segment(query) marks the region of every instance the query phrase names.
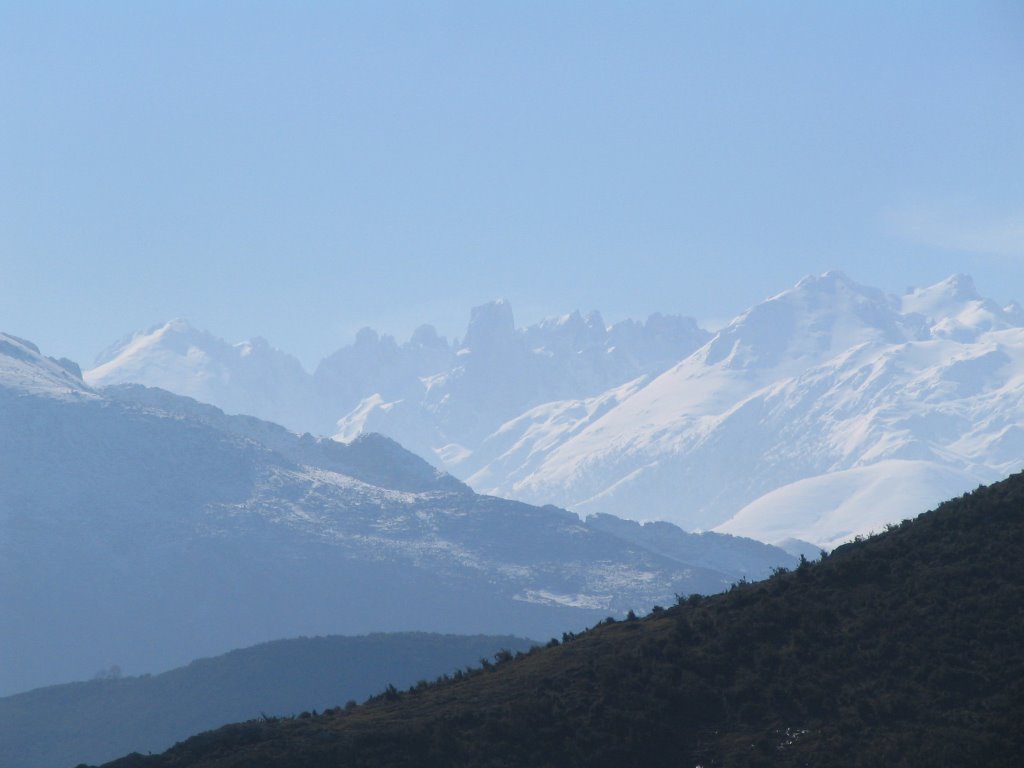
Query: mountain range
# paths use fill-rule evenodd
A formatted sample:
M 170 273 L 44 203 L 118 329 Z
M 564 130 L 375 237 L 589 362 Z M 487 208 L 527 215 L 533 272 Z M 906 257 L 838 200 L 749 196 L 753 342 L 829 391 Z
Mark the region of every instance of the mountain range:
M 470 674 L 450 675 L 406 691 L 388 688 L 361 707 L 334 707 L 314 717 L 240 723 L 192 737 L 159 756 L 128 755 L 106 768 L 376 768 L 459 768 L 673 766 L 976 766 L 1016 768 L 1024 751 L 1024 611 L 1024 472 L 951 501 L 873 537 L 840 546 L 822 560 L 707 598 L 693 596 L 643 618 L 609 621 L 520 655 L 504 654 Z
M 582 394 L 597 394 L 624 381 L 663 370 L 710 338 L 692 319 L 654 314 L 644 323 L 628 320 L 606 327 L 599 313 L 575 313 L 517 330 L 510 305 L 504 300 L 473 308 L 464 339 L 447 342 L 431 325 L 421 325 L 403 345 L 369 328 L 360 329 L 353 343 L 324 358 L 311 376 L 305 372 L 298 360 L 259 338 L 232 345 L 179 319 L 127 336 L 100 354 L 85 379 L 94 386 L 135 383 L 158 387 L 218 406 L 231 413 L 255 415 L 300 432 L 336 434 L 340 416 L 363 413 L 375 405 L 391 411 L 393 404 L 423 400 L 423 408 L 435 413 L 435 425 L 424 423 L 425 434 L 418 436 L 406 430 L 403 444 L 437 464 L 436 443 L 446 441 L 457 454 L 459 446 L 483 439 L 490 424 L 514 417 L 533 404 Z M 367 430 L 364 423 L 348 437 Z
M 685 533 L 604 517 L 585 522 L 572 512 L 481 495 L 381 435 L 365 434 L 348 443 L 298 434 L 250 416 L 228 416 L 216 407 L 165 391 L 133 384 L 96 389 L 83 382 L 74 363 L 45 357 L 31 342 L 0 333 L 0 637 L 0 695 L 89 676 L 117 664 L 128 673 L 155 672 L 235 648 L 284 637 L 413 630 L 548 637 L 608 616 L 671 601 L 675 594 L 710 593 L 795 561 L 781 549 L 727 535 Z
M 424 325 L 404 344 L 365 328 L 353 344 L 324 359 L 311 376 L 296 361 L 261 340 L 230 345 L 177 320 L 114 345 L 84 377 L 95 385 L 135 382 L 186 394 L 235 412 L 249 413 L 345 441 L 370 431 L 387 435 L 480 491 L 537 504 L 553 503 L 582 515 L 605 513 L 644 521 L 667 520 L 687 530 L 718 530 L 780 544 L 796 538 L 825 548 L 885 526 L 909 509 L 919 509 L 1020 468 L 1024 460 L 1024 311 L 1016 304 L 1002 306 L 979 295 L 969 277 L 960 275 L 894 297 L 833 272 L 811 277 L 749 309 L 712 334 L 688 318 L 654 315 L 643 323 L 625 321 L 607 326 L 598 313 L 574 313 L 516 329 L 510 305 L 502 300 L 473 309 L 464 339 L 449 343 Z

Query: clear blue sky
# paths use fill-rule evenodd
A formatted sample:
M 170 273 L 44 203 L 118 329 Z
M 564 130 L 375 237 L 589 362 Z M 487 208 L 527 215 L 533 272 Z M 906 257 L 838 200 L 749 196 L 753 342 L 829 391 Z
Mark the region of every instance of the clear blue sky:
M 575 309 L 601 309 L 609 320 L 663 310 L 720 321 L 809 274 L 838 267 L 863 282 L 896 292 L 961 271 L 973 274 L 981 291 L 999 300 L 1024 299 L 1024 6 L 1017 2 L 745 3 L 468 2 L 464 3 L 0 2 L 0 329 L 33 339 L 48 352 L 88 363 L 103 346 L 130 331 L 180 316 L 233 341 L 259 334 L 311 365 L 367 324 L 405 338 L 418 322 L 433 321 L 446 335 L 461 334 L 471 305 L 508 297 L 522 322 Z

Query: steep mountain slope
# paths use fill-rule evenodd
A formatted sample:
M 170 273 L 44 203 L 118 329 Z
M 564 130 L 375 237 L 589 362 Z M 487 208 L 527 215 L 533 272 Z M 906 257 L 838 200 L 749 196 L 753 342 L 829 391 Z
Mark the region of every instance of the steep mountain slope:
M 1024 473 L 1005 481 L 964 496 L 874 538 L 843 545 L 820 563 L 803 563 L 795 570 L 709 598 L 692 598 L 642 619 L 606 624 L 517 658 L 503 657 L 477 674 L 405 692 L 390 690 L 361 708 L 332 710 L 314 718 L 240 724 L 191 738 L 158 757 L 128 756 L 107 768 L 228 768 L 420 766 L 738 766 L 1017 766 L 1024 749 L 1024 643 L 1024 559 Z
M 194 662 L 162 674 L 122 678 L 110 672 L 91 681 L 54 686 L 0 699 L 0 765 L 21 768 L 67 768 L 82 761 L 106 761 L 132 751 L 145 752 L 161 751 L 196 732 L 260 716 L 288 716 L 331 707 L 341 700 L 363 700 L 390 684 L 405 687 L 479 662 L 504 649 L 513 652 L 529 649 L 529 641 L 514 637 L 438 635 L 407 633 L 344 637 L 322 637 L 275 641 Z
M 573 513 L 482 496 L 380 435 L 365 435 L 349 444 L 299 435 L 250 417 L 228 417 L 215 408 L 165 392 L 132 385 L 93 391 L 69 370 L 13 336 L 0 336 L 0 553 L 0 653 L 0 693 L 86 677 L 115 663 L 128 671 L 165 669 L 197 657 L 283 636 L 415 629 L 467 633 L 513 633 L 536 637 L 667 600 L 676 592 L 714 592 L 743 576 L 763 572 L 767 562 L 791 562 L 781 550 L 760 549 L 748 568 L 730 554 L 717 569 L 707 557 L 700 566 L 582 523 Z M 714 545 L 749 552 L 750 543 L 722 536 Z
M 93 368 L 85 372 L 84 379 L 95 387 L 128 383 L 157 387 L 221 407 L 228 412 L 249 414 L 302 431 L 323 432 L 315 428 L 322 421 L 317 404 L 313 402 L 313 383 L 297 359 L 272 347 L 262 337 L 232 345 L 210 334 L 193 328 L 182 320 L 174 320 L 142 332 L 136 333 L 116 343 L 99 355 Z
M 473 487 L 526 500 L 544 498 L 584 514 L 611 511 L 630 517 L 671 520 L 686 529 L 713 528 L 774 541 L 791 536 L 829 546 L 899 518 L 903 503 L 933 504 L 943 497 L 1019 468 L 1024 461 L 1024 323 L 1018 307 L 1002 309 L 976 295 L 967 278 L 958 277 L 898 300 L 857 284 L 838 272 L 808 279 L 738 317 L 706 345 L 649 384 L 579 402 L 550 404 L 507 424 L 488 440 L 504 452 L 467 480 Z

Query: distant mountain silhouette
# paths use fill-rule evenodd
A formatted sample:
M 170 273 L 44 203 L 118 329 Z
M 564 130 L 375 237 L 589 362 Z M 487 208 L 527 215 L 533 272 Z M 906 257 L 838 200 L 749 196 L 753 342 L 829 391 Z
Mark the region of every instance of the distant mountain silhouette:
M 235 721 L 262 716 L 297 715 L 304 711 L 325 709 L 350 700 L 361 701 L 390 684 L 403 687 L 489 659 L 502 649 L 514 652 L 529 649 L 530 641 L 514 637 L 441 635 L 420 633 L 403 633 L 345 637 L 336 636 L 280 640 L 197 661 L 162 674 L 120 678 L 117 669 L 105 671 L 92 681 L 53 686 L 0 699 L 0 766 L 15 768 L 66 768 L 82 760 L 105 761 L 131 751 L 160 751 L 194 733 Z

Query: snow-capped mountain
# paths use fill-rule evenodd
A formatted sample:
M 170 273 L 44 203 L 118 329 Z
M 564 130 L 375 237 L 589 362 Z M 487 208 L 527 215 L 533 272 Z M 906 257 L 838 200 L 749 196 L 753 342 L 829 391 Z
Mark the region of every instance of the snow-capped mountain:
M 345 441 L 365 431 L 402 435 L 402 444 L 465 478 L 482 465 L 477 448 L 506 422 L 536 406 L 569 397 L 597 395 L 632 380 L 655 375 L 697 347 L 709 337 L 692 319 L 654 315 L 644 323 L 626 321 L 607 327 L 597 312 L 584 316 L 577 312 L 517 330 L 509 302 L 498 301 L 473 309 L 464 340 L 456 344 L 446 369 L 424 377 L 393 396 L 381 391 L 370 392 L 360 404 L 338 422 L 336 436 Z
M 669 520 L 688 530 L 717 529 L 777 542 L 793 538 L 828 547 L 846 538 L 876 530 L 906 514 L 1020 468 L 1024 460 L 1024 409 L 1022 405 L 1024 311 L 1016 303 L 1003 307 L 978 295 L 969 277 L 961 275 L 894 297 L 833 272 L 811 277 L 744 312 L 713 336 L 686 318 L 653 316 L 644 324 L 626 321 L 607 328 L 599 315 L 575 313 L 518 329 L 507 301 L 474 308 L 464 340 L 448 344 L 427 325 L 404 345 L 365 329 L 353 344 L 326 359 L 313 377 L 320 432 L 339 415 L 333 434 L 343 442 L 369 431 L 385 433 L 480 491 L 540 504 L 553 503 L 585 515 L 603 512 L 640 520 Z M 146 382 L 184 392 L 173 376 L 153 375 Z
M 294 434 L 279 426 L 247 416 L 228 416 L 217 408 L 160 390 L 130 384 L 95 390 L 80 379 L 72 363 L 47 359 L 30 343 L 0 333 L 0 645 L 0 694 L 83 677 L 116 664 L 130 672 L 157 671 L 208 654 L 283 636 L 412 629 L 467 632 L 512 632 L 542 638 L 615 614 L 673 600 L 676 593 L 717 591 L 745 575 L 753 577 L 794 561 L 779 549 L 729 536 L 686 534 L 674 528 L 652 548 L 648 529 L 633 523 L 616 532 L 614 519 L 588 525 L 568 511 L 481 496 L 383 436 L 363 435 L 348 444 Z
M 191 327 L 185 320 L 174 320 L 123 339 L 99 355 L 93 368 L 85 372 L 84 379 L 94 387 L 131 383 L 155 386 L 208 403 L 212 403 L 230 413 L 252 414 L 301 431 L 316 431 L 319 410 L 312 401 L 313 387 L 309 377 L 297 359 L 274 348 L 261 338 L 230 344 L 206 332 Z
M 670 520 L 687 529 L 713 528 L 772 541 L 793 537 L 829 546 L 851 536 L 879 529 L 907 513 L 1018 469 L 1024 461 L 1024 332 L 1020 307 L 1001 307 L 978 296 L 969 279 L 961 275 L 899 299 L 857 284 L 838 272 L 807 279 L 739 316 L 704 346 L 648 384 L 584 400 L 549 404 L 510 422 L 488 439 L 504 452 L 467 479 L 475 488 L 529 500 L 542 498 L 584 514 L 614 510 L 619 516 Z
M 227 412 L 252 415 L 315 434 L 337 434 L 348 440 L 368 430 L 402 434 L 402 444 L 450 470 L 506 421 L 534 406 L 568 397 L 594 395 L 638 377 L 659 374 L 711 337 L 691 319 L 653 314 L 645 323 L 629 320 L 607 327 L 598 313 L 574 313 L 517 329 L 509 302 L 496 301 L 473 309 L 464 340 L 449 342 L 428 325 L 420 326 L 405 344 L 365 327 L 351 344 L 324 358 L 312 376 L 293 358 L 260 339 L 231 344 L 178 320 L 126 337 L 99 356 L 94 367 L 85 372 L 85 380 L 95 387 L 132 383 L 154 386 L 221 407 Z

